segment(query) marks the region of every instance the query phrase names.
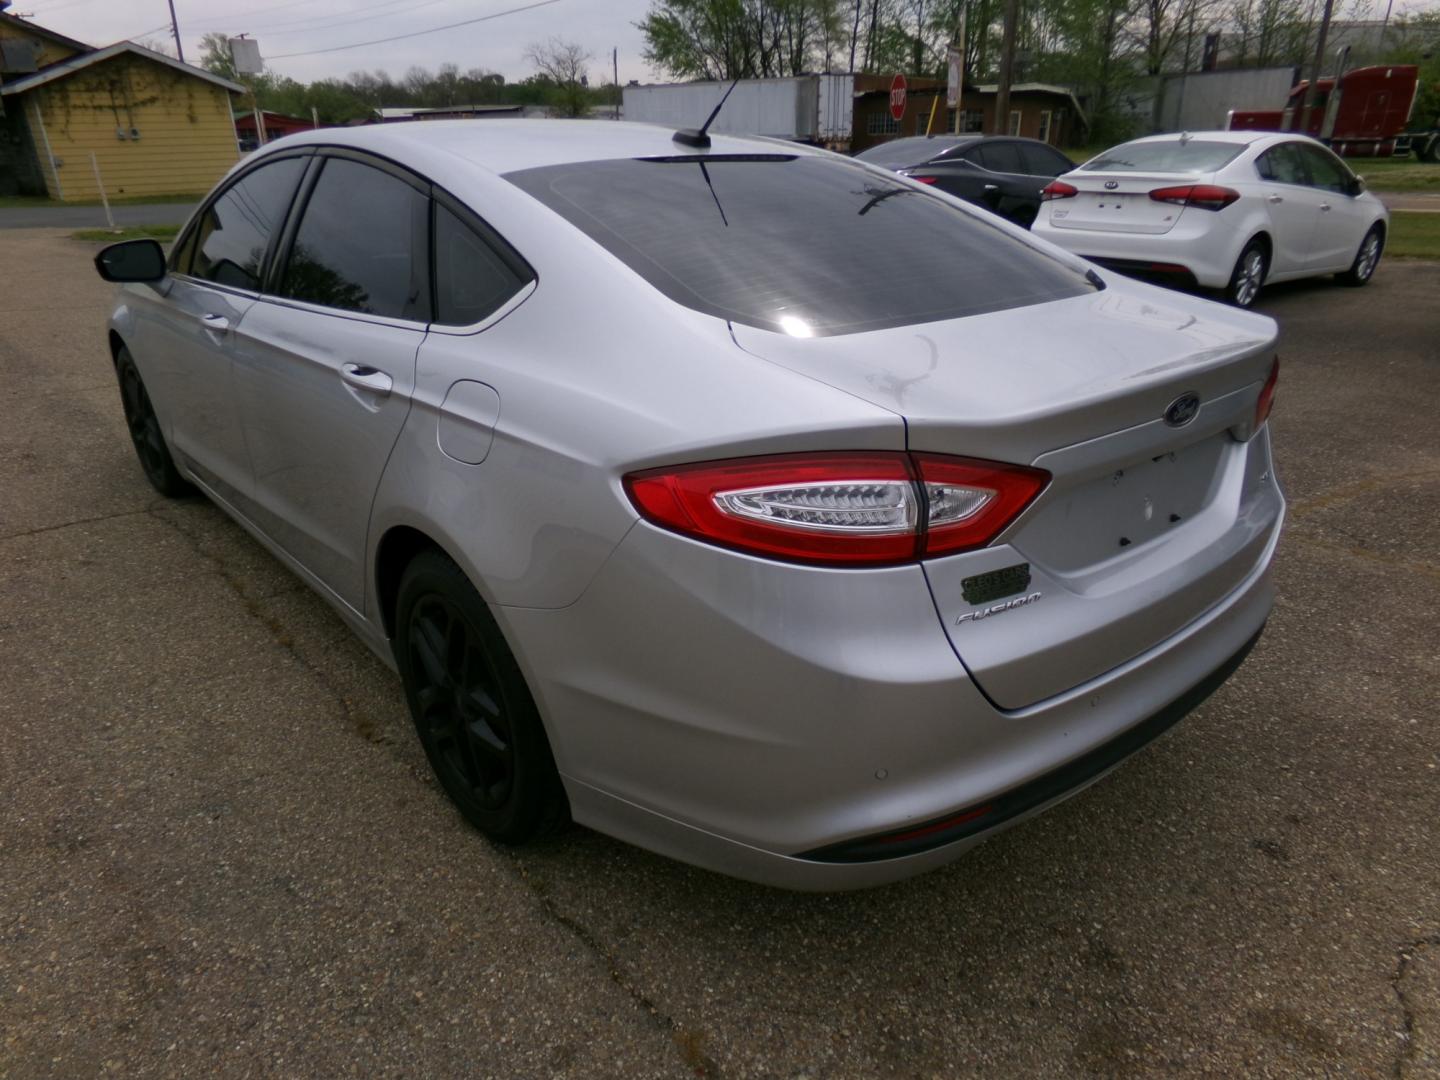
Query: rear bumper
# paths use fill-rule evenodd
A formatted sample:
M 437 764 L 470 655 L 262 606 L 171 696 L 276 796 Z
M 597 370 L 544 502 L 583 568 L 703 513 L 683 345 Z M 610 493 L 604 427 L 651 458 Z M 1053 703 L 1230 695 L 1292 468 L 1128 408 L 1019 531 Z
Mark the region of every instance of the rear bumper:
M 987 802 L 920 825 L 908 826 L 899 832 L 860 838 L 802 854 L 799 858 L 826 863 L 865 863 L 941 848 L 997 828 L 1036 809 L 1053 804 L 1082 789 L 1163 734 L 1202 703 L 1239 668 L 1261 636 L 1263 626 L 1242 647 L 1213 672 L 1161 710 L 1117 736 L 1064 765 L 1021 786 L 999 794 Z
M 638 524 L 578 602 L 561 610 L 499 608 L 499 616 L 539 702 L 577 821 L 643 847 L 720 872 L 780 887 L 821 891 L 865 887 L 902 879 L 948 862 L 982 839 L 1082 789 L 1189 710 L 1236 666 L 1268 617 L 1273 595 L 1268 569 L 1279 521 L 1254 571 L 1221 602 L 1158 646 L 1089 682 L 1021 710 L 1000 711 L 976 688 L 950 646 L 918 565 L 858 573 L 786 566 L 724 552 Z M 986 803 L 1002 809 L 974 829 L 889 857 L 837 860 L 834 853 L 878 834 L 918 829 Z
M 1208 288 L 1221 288 L 1228 284 L 1241 249 L 1249 234 L 1235 229 L 1223 214 L 1188 208 L 1169 232 L 1162 234 L 1134 234 L 1075 228 L 1057 228 L 1050 222 L 1051 204 L 1046 204 L 1032 227 L 1032 232 L 1072 253 L 1127 273 L 1132 271 L 1126 267 L 1146 267 L 1157 265 L 1174 268 L 1167 272 Z

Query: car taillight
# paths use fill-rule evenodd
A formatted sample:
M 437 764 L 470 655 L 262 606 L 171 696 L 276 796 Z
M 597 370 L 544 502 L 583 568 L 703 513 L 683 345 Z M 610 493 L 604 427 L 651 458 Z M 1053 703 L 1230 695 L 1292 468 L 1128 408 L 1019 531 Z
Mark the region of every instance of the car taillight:
M 893 452 L 851 452 L 783 455 L 733 459 L 637 472 L 624 477 L 625 490 L 641 515 L 657 526 L 703 541 L 765 557 L 830 566 L 887 566 L 987 545 L 1002 532 L 1049 482 L 1049 474 L 1041 470 L 965 458 Z
M 933 185 L 937 183 L 938 177 L 927 175 L 923 175 L 907 174 L 909 178 L 923 184 L 929 185 Z
M 1220 211 L 1241 197 L 1238 191 L 1221 186 L 1201 184 L 1166 187 L 1150 191 L 1149 196 L 1151 200 L 1185 206 L 1192 206 L 1212 211 Z
M 1078 193 L 1078 189 L 1071 184 L 1058 180 L 1054 180 L 1042 189 L 1040 195 L 1042 201 L 1047 201 L 1075 197 Z
M 1252 432 L 1258 432 L 1267 420 L 1273 408 L 1278 378 L 1280 363 L 1277 355 L 1273 363 L 1271 371 L 1260 393 L 1257 403 Z

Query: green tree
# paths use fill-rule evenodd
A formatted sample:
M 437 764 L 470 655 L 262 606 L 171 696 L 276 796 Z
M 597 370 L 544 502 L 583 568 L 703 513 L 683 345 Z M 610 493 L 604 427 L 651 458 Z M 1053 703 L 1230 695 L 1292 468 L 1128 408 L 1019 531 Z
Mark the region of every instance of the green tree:
M 590 106 L 587 64 L 594 57 L 579 45 L 555 37 L 543 44 L 531 44 L 526 51 L 526 59 L 535 67 L 537 79 L 546 86 L 551 103 L 565 117 L 579 117 L 588 114 Z

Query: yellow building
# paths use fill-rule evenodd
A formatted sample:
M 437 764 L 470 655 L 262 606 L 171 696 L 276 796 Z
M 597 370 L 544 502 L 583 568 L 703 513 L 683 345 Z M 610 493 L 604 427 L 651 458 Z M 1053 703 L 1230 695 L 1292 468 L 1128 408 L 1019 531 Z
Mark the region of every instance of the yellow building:
M 6 69 L 0 73 L 0 193 L 43 194 L 58 200 L 92 200 L 99 197 L 98 175 L 109 198 L 205 193 L 239 157 L 231 103 L 245 88 L 225 79 L 127 41 L 96 50 L 0 12 L 0 40 Z M 26 40 L 34 57 L 33 70 L 16 72 L 16 66 L 25 66 Z

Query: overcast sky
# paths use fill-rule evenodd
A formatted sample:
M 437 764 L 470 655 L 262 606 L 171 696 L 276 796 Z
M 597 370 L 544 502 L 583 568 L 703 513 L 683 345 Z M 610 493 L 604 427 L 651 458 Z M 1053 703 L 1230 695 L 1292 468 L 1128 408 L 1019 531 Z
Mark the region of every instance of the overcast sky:
M 269 68 L 304 82 L 355 71 L 382 68 L 397 77 L 415 64 L 434 69 L 446 62 L 500 72 L 514 82 L 533 72 L 523 55 L 528 45 L 555 37 L 579 43 L 592 54 L 590 83 L 611 81 L 611 48 L 619 48 L 620 81 L 656 79 L 642 59 L 643 38 L 634 25 L 649 10 L 649 0 L 557 0 L 531 10 L 404 40 L 392 40 L 398 36 L 526 6 L 533 0 L 174 0 L 188 62 L 198 60 L 200 36 L 210 31 L 256 38 Z M 98 47 L 121 39 L 170 38 L 167 0 L 15 0 L 9 12 Z M 379 39 L 381 43 L 340 51 L 286 58 L 282 56 Z

